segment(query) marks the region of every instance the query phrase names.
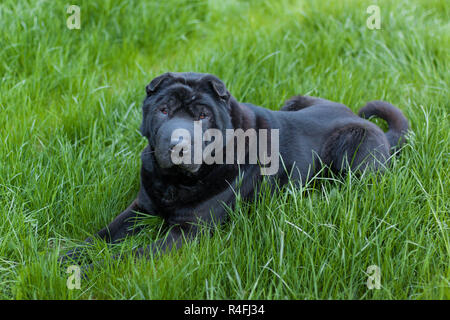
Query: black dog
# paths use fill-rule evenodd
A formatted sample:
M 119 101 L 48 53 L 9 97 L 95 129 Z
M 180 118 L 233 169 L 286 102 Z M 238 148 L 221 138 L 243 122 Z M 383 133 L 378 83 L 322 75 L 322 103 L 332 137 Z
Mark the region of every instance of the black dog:
M 270 181 L 282 185 L 290 179 L 302 184 L 324 166 L 337 173 L 344 173 L 348 170 L 360 171 L 367 170 L 382 170 L 388 164 L 392 149 L 404 142 L 404 136 L 408 128 L 408 122 L 400 110 L 388 103 L 380 101 L 369 102 L 358 114 L 363 117 L 377 116 L 387 121 L 389 128 L 386 134 L 376 125 L 356 115 L 344 105 L 319 98 L 300 96 L 295 97 L 286 102 L 281 111 L 272 111 L 249 104 L 237 102 L 227 90 L 223 82 L 213 75 L 194 73 L 166 73 L 154 79 L 146 88 L 147 96 L 143 103 L 143 119 L 140 132 L 148 139 L 148 145 L 142 153 L 142 160 L 140 190 L 136 200 L 110 224 L 94 236 L 110 242 L 116 242 L 140 230 L 134 223 L 139 213 L 162 216 L 170 228 L 166 237 L 145 248 L 136 249 L 137 256 L 145 255 L 180 247 L 185 240 L 192 239 L 199 231 L 199 224 L 208 225 L 220 224 L 227 219 L 225 204 L 232 208 L 238 191 L 243 199 L 253 198 L 263 176 L 260 163 L 256 164 L 237 160 L 237 152 L 231 157 L 234 163 L 181 163 L 175 164 L 171 156 L 174 152 L 181 157 L 184 149 L 175 149 L 182 139 L 173 139 L 173 131 L 181 128 L 195 134 L 194 121 L 200 121 L 202 133 L 211 128 L 223 133 L 230 129 L 279 131 L 279 141 L 268 141 L 277 143 L 278 155 L 273 148 L 268 148 L 273 156 L 271 162 L 280 160 L 282 164 L 273 175 L 268 176 Z M 250 151 L 252 143 L 247 140 L 244 160 L 248 160 L 252 155 Z M 66 258 L 78 258 L 79 250 L 67 253 Z M 223 157 L 231 152 L 225 148 L 225 141 L 221 150 Z M 208 145 L 207 141 L 201 141 L 202 149 Z

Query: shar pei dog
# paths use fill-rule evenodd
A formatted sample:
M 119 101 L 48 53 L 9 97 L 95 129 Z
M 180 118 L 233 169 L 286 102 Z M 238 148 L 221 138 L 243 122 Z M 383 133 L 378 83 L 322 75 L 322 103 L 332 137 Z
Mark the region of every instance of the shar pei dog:
M 319 98 L 307 96 L 296 96 L 287 101 L 280 111 L 273 111 L 247 103 L 238 102 L 230 93 L 223 82 L 214 75 L 188 72 L 184 73 L 165 73 L 152 80 L 146 87 L 146 96 L 142 104 L 143 117 L 140 129 L 148 144 L 141 154 L 140 189 L 135 200 L 107 226 L 85 241 L 89 244 L 94 237 L 113 243 L 142 230 L 143 226 L 135 223 L 142 214 L 162 216 L 168 228 L 166 236 L 144 247 L 136 249 L 135 256 L 147 256 L 180 247 L 186 241 L 194 239 L 205 226 L 217 225 L 226 222 L 229 208 L 233 208 L 239 193 L 241 199 L 248 200 L 256 195 L 264 177 L 274 189 L 291 180 L 300 186 L 320 170 L 343 175 L 350 170 L 361 172 L 365 170 L 384 171 L 394 150 L 404 142 L 409 123 L 399 109 L 386 102 L 380 101 L 368 102 L 356 115 L 345 105 Z M 376 125 L 366 119 L 373 115 L 387 121 L 388 129 L 385 133 Z M 64 255 L 63 259 L 79 260 L 82 248 L 77 248 Z

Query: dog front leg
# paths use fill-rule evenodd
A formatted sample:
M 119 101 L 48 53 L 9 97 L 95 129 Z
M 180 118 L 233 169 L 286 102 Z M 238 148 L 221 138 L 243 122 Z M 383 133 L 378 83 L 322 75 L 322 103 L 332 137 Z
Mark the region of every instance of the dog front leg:
M 137 198 L 129 207 L 120 214 L 106 227 L 84 240 L 85 246 L 79 247 L 69 251 L 64 255 L 60 257 L 60 262 L 66 262 L 70 260 L 75 261 L 80 261 L 82 256 L 84 253 L 87 246 L 91 245 L 95 238 L 104 240 L 109 243 L 116 243 L 121 241 L 128 235 L 134 234 L 140 231 L 144 226 L 136 226 L 136 219 L 142 210 L 138 204 Z

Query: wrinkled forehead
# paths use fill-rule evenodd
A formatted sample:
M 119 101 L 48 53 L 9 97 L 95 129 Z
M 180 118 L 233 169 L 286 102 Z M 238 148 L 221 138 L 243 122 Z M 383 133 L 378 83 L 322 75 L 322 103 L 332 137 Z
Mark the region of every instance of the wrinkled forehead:
M 155 97 L 155 102 L 157 103 L 164 102 L 169 103 L 186 104 L 190 104 L 194 103 L 199 104 L 212 105 L 217 102 L 212 90 L 209 84 L 202 81 L 189 83 L 189 82 L 184 83 L 179 81 L 175 81 L 159 92 Z
M 182 84 L 190 88 L 195 91 L 200 92 L 204 92 L 211 93 L 212 89 L 211 85 L 214 81 L 214 83 L 219 83 L 223 86 L 226 86 L 220 79 L 213 75 L 209 74 L 198 73 L 188 72 L 183 73 L 170 73 L 173 83 L 177 83 Z
M 175 81 L 189 85 L 194 85 L 211 82 L 212 81 L 223 83 L 220 79 L 215 76 L 211 74 L 204 73 L 184 72 L 171 72 L 167 74 L 175 80 Z

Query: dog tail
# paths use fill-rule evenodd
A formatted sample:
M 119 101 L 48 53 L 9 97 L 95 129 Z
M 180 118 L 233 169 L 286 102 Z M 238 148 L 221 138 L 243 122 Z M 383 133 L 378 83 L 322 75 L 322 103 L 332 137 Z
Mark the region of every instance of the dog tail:
M 401 110 L 394 106 L 389 103 L 382 101 L 369 101 L 364 107 L 359 110 L 358 115 L 363 118 L 367 119 L 373 116 L 379 117 L 387 122 L 388 126 L 388 130 L 385 134 L 389 143 L 391 148 L 396 148 L 401 146 L 405 141 L 405 135 L 409 129 L 408 121 L 401 111 Z

